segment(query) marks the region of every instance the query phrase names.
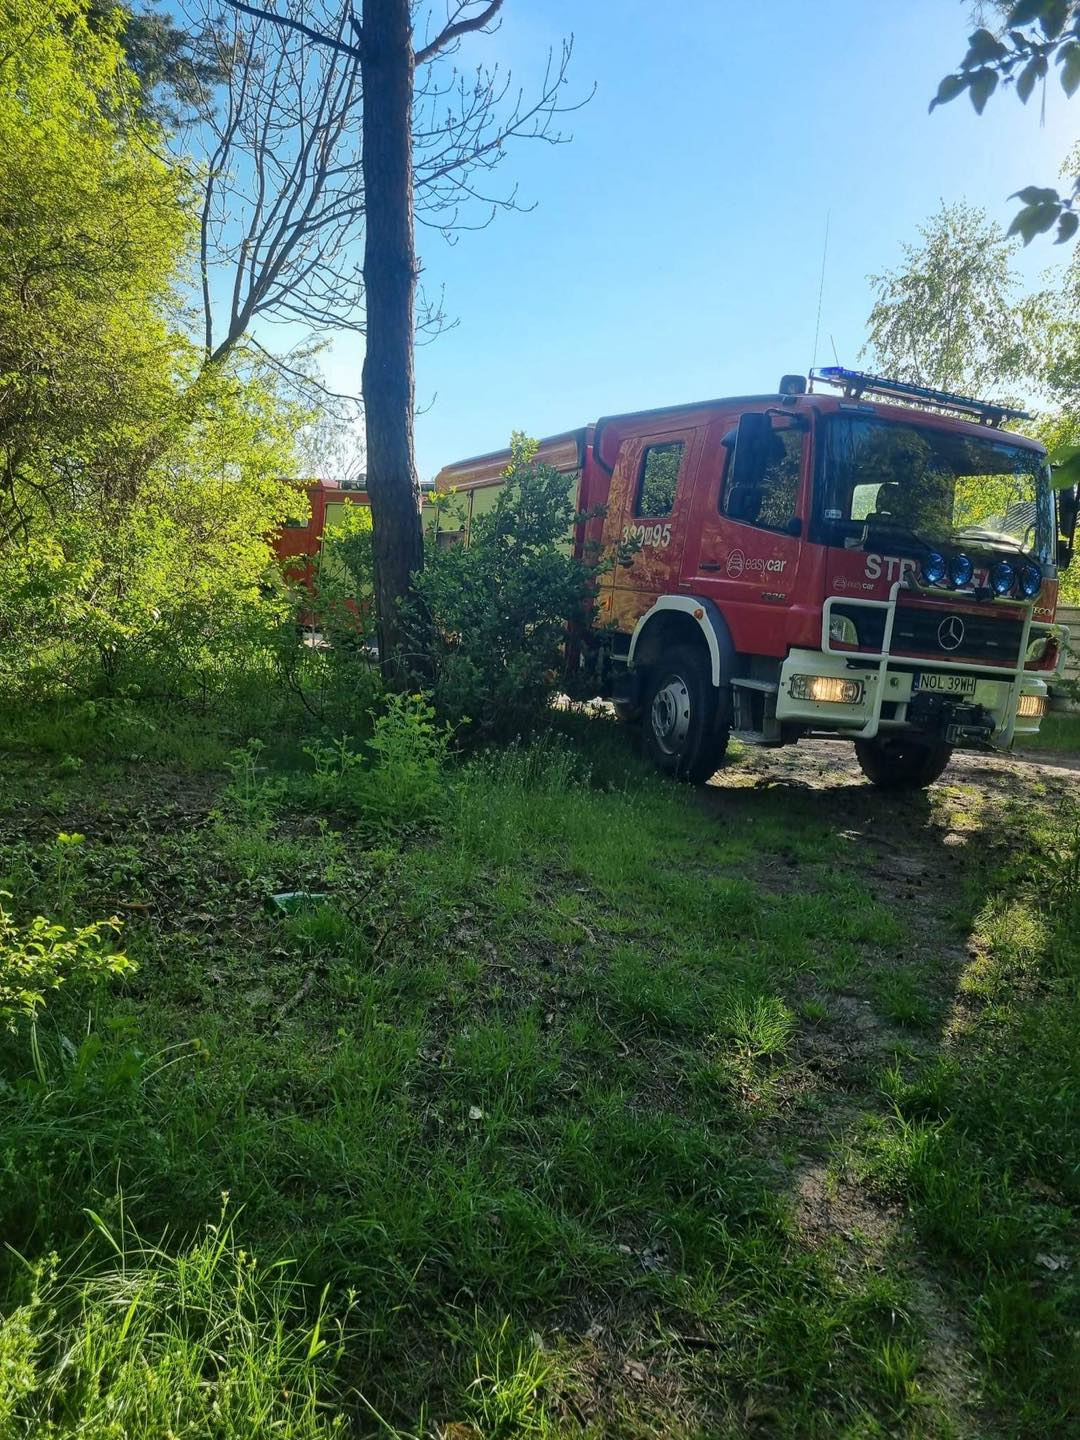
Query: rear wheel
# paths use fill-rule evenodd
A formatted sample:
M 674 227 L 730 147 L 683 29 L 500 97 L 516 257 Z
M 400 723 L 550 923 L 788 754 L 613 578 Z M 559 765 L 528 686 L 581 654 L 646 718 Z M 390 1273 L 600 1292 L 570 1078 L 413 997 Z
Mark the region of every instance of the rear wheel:
M 727 747 L 728 727 L 719 722 L 720 695 L 713 685 L 704 649 L 687 645 L 675 647 L 652 667 L 643 693 L 642 724 L 644 746 L 654 763 L 663 771 L 693 783 L 704 783 L 716 770 Z
M 921 742 L 905 736 L 896 736 L 867 741 L 855 741 L 855 748 L 858 761 L 863 773 L 875 786 L 885 789 L 916 789 L 925 788 L 936 781 L 946 769 L 952 754 L 952 747 L 946 744 Z

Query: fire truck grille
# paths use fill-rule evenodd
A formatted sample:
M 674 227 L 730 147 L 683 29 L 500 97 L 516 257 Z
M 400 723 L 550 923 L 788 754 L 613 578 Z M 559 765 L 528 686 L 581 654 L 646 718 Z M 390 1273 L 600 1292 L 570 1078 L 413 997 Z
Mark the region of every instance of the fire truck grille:
M 1018 662 L 1023 621 L 996 613 L 978 614 L 952 612 L 944 607 L 920 608 L 898 606 L 890 648 L 893 655 L 934 656 L 942 660 L 1012 667 Z M 879 650 L 883 641 L 885 612 L 858 607 L 836 606 L 833 613 L 846 614 L 855 624 L 861 648 Z

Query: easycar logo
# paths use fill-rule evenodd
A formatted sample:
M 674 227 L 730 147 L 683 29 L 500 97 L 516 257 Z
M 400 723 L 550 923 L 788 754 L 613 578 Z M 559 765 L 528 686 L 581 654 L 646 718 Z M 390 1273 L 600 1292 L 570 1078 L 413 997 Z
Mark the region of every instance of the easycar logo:
M 726 564 L 726 572 L 729 578 L 738 579 L 745 573 L 764 575 L 781 573 L 786 569 L 787 559 L 755 557 L 747 557 L 743 551 L 736 549 L 729 553 Z

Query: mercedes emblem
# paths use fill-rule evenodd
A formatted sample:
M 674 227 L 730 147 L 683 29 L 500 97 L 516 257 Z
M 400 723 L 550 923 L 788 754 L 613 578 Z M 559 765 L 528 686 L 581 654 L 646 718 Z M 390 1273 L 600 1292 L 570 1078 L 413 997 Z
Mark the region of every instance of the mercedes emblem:
M 937 631 L 937 636 L 940 647 L 948 651 L 956 651 L 963 642 L 965 634 L 965 628 L 963 620 L 957 615 L 948 615 L 940 624 Z

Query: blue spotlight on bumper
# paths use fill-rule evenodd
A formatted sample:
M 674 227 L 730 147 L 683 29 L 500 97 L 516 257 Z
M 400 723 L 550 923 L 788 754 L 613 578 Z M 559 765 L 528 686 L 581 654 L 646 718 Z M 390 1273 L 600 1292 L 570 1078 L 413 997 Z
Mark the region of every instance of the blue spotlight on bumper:
M 1039 593 L 1042 583 L 1042 572 L 1038 566 L 1028 563 L 1021 567 L 1019 578 L 1020 593 L 1026 598 L 1033 598 Z
M 939 553 L 931 551 L 922 559 L 921 570 L 924 581 L 929 585 L 938 585 L 945 579 L 947 572 L 946 562 L 943 556 Z
M 958 589 L 966 588 L 971 583 L 974 573 L 974 564 L 970 557 L 964 554 L 958 554 L 951 557 L 949 564 L 949 579 L 952 586 Z
M 991 568 L 989 574 L 989 585 L 995 595 L 1003 596 L 1011 592 L 1016 580 L 1016 572 L 1010 561 L 1002 560 L 995 563 Z

